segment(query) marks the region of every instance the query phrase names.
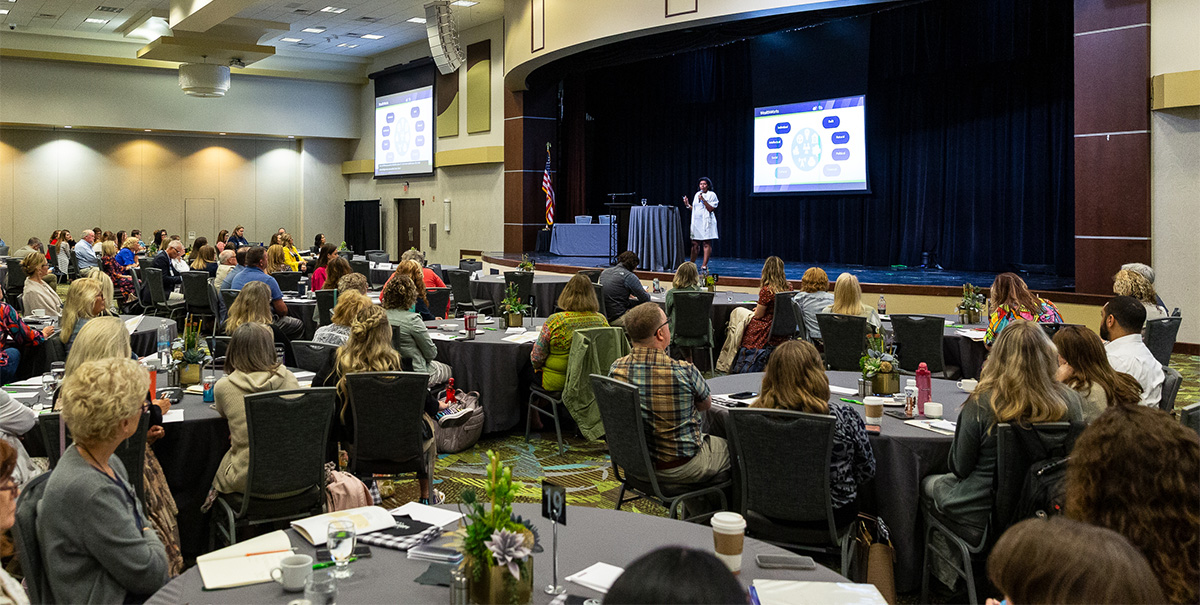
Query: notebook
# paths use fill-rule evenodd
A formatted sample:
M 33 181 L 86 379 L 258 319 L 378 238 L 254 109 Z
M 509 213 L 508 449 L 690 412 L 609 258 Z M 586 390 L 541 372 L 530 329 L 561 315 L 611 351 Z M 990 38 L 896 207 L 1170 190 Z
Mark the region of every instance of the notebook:
M 755 579 L 751 590 L 752 602 L 756 605 L 885 605 L 886 601 L 876 587 L 871 584 L 858 584 L 847 582 L 825 582 Z
M 271 572 L 280 565 L 281 559 L 293 554 L 290 540 L 282 529 L 197 557 L 197 563 L 205 588 L 209 590 L 236 587 L 268 582 L 272 581 Z
M 346 520 L 354 522 L 358 535 L 365 534 L 383 529 L 395 527 L 396 521 L 387 510 L 377 506 L 367 506 L 319 515 L 291 522 L 291 527 L 314 546 L 321 546 L 326 543 L 329 523 L 336 520 Z

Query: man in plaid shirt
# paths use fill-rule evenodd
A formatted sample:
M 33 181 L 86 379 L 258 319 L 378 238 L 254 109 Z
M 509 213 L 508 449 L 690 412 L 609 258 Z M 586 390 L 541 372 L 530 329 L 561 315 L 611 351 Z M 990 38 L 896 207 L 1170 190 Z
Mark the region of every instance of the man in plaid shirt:
M 731 467 L 727 443 L 723 436 L 724 419 L 715 416 L 708 385 L 698 370 L 690 363 L 673 359 L 666 352 L 671 340 L 670 328 L 664 311 L 654 302 L 639 304 L 625 315 L 624 328 L 634 344 L 630 355 L 617 359 L 610 368 L 610 377 L 629 383 L 637 387 L 652 461 L 659 479 L 669 482 L 689 484 L 710 482 Z M 705 421 L 711 422 L 712 428 L 719 436 L 704 434 Z

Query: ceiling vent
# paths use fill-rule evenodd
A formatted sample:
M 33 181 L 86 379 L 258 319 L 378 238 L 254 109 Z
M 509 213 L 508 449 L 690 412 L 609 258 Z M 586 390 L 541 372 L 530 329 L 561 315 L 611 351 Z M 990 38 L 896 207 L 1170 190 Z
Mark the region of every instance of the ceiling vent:
M 187 94 L 191 96 L 208 98 L 223 97 L 230 88 L 230 68 L 225 65 L 198 63 L 186 63 L 179 66 L 179 86 Z
M 115 13 L 119 13 L 123 12 L 123 8 L 118 7 L 104 6 L 98 6 L 95 10 L 99 12 Z

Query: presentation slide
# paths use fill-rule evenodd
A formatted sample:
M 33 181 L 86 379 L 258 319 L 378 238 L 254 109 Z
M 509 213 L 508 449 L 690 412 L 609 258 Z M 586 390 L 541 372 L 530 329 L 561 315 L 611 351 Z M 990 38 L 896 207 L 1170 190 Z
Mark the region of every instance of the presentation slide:
M 753 193 L 868 192 L 866 150 L 865 95 L 848 97 L 756 108 L 754 118 L 753 179 Z
M 435 136 L 433 113 L 433 90 L 431 85 L 419 88 L 376 98 L 375 119 L 375 177 L 383 177 L 433 173 L 433 141 Z

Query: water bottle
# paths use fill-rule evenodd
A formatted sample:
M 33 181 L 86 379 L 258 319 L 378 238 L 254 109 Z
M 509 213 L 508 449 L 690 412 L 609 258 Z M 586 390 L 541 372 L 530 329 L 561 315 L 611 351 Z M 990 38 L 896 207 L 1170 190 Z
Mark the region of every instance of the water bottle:
M 916 370 L 917 398 L 917 413 L 924 417 L 924 404 L 931 400 L 931 373 L 925 362 L 921 362 Z
M 169 327 L 166 322 L 161 322 L 156 331 L 157 337 L 157 351 L 169 350 L 171 346 L 171 340 Z
M 877 306 L 877 310 L 879 315 L 886 315 L 887 311 L 886 302 L 884 297 L 881 293 Z
M 912 417 L 917 404 L 918 392 L 916 379 L 910 378 L 906 380 L 906 385 L 904 389 L 905 403 L 905 412 L 907 416 Z

